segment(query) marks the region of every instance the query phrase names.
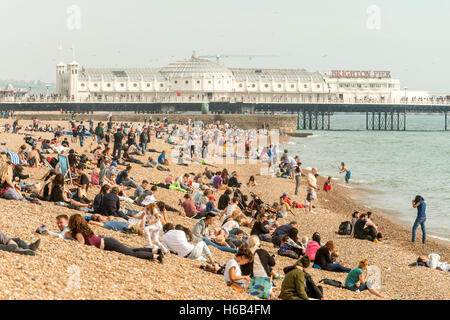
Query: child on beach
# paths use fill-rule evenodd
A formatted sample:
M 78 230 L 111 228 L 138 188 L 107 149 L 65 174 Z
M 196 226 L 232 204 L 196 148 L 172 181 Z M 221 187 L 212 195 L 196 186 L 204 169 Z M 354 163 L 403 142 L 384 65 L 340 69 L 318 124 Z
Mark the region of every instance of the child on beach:
M 305 208 L 307 214 L 310 213 L 315 213 L 312 211 L 313 203 L 313 193 L 311 187 L 308 186 L 306 190 L 307 192 L 307 194 Z
M 346 166 L 344 162 L 341 162 L 341 167 L 338 169 L 340 170 L 339 173 L 343 173 L 344 172 L 346 173 L 345 178 L 346 185 L 347 184 L 348 184 L 351 177 L 351 172 Z
M 301 243 L 300 244 L 302 247 L 307 248 L 308 242 L 309 242 L 309 238 L 307 236 L 303 236 L 301 239 Z
M 147 248 L 153 247 L 152 239 L 158 247 L 158 248 L 162 250 L 164 254 L 170 253 L 166 246 L 159 241 L 160 230 L 162 230 L 161 218 L 155 203 L 151 203 L 146 206 L 145 210 L 148 226 L 144 228 L 144 232 L 146 236 L 148 241 Z
M 323 189 L 326 193 L 327 192 L 331 190 L 331 186 L 332 178 L 331 176 L 329 177 L 328 178 L 324 184 Z

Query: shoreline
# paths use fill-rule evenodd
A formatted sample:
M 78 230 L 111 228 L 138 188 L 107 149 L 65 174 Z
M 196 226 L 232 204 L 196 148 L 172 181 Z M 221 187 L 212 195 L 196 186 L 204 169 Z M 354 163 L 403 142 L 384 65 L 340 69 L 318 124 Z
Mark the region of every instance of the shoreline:
M 409 250 L 412 249 L 417 249 L 420 254 L 425 254 L 421 241 L 422 234 L 419 227 L 416 234 L 416 241 L 413 245 L 411 241 L 412 227 L 415 217 L 412 215 L 411 223 L 409 227 L 404 223 L 385 210 L 375 207 L 370 207 L 360 199 L 355 198 L 356 193 L 361 192 L 356 188 L 350 189 L 334 182 L 333 187 L 338 196 L 342 196 L 344 200 L 353 205 L 356 211 L 362 213 L 370 211 L 375 215 L 374 221 L 384 236 L 383 229 L 387 231 L 396 231 L 399 233 L 389 232 L 387 238 L 397 240 Z M 436 253 L 440 254 L 442 259 L 450 260 L 450 241 L 433 237 L 427 233 L 426 246 L 436 249 Z M 348 214 L 350 220 L 353 211 Z M 319 176 L 324 180 L 327 179 L 323 176 Z M 409 235 L 409 237 L 404 238 L 404 235 Z M 348 190 L 346 193 L 343 189 Z M 392 210 L 392 213 L 397 211 Z
M 366 202 L 362 198 L 361 193 L 371 191 L 369 188 L 364 190 L 364 191 L 357 187 L 358 186 L 353 185 L 352 189 L 346 188 L 343 183 L 335 181 L 333 185 L 339 185 L 340 188 L 344 188 L 350 190 L 351 198 L 354 201 L 365 208 L 367 208 L 367 211 L 377 212 L 381 214 L 388 220 L 412 232 L 412 226 L 414 222 L 415 218 L 415 209 L 412 209 L 411 220 L 410 222 L 403 221 L 399 218 L 395 216 L 401 214 L 395 209 L 388 209 L 382 208 L 376 205 L 371 206 Z M 446 245 L 450 246 L 450 239 L 444 238 L 440 235 L 436 235 L 431 231 L 427 230 L 427 239 L 431 238 Z M 417 232 L 420 233 L 420 226 Z M 417 233 L 416 236 L 417 239 Z

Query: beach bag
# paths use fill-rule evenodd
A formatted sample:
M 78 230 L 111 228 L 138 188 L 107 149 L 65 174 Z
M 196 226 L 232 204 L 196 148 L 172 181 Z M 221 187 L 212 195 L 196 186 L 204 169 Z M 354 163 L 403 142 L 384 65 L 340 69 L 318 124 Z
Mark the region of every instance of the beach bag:
M 298 260 L 299 259 L 299 255 L 292 250 L 280 250 L 282 249 L 278 250 L 278 254 L 281 256 L 283 256 Z
M 341 235 L 351 235 L 352 231 L 352 225 L 350 221 L 346 221 L 344 222 L 343 222 L 339 225 L 338 234 Z
M 322 280 L 318 282 L 320 283 L 324 282 L 322 283 L 333 286 L 340 288 L 342 288 L 343 287 L 341 282 L 336 280 L 328 279 L 322 279 Z
M 261 299 L 270 299 L 270 295 L 272 290 L 272 282 L 270 278 L 268 277 L 253 277 L 250 282 L 248 289 L 248 293 Z
M 231 282 L 227 284 L 229 285 L 228 286 L 232 288 L 235 291 L 239 293 L 243 293 L 244 292 L 244 288 L 241 285 Z

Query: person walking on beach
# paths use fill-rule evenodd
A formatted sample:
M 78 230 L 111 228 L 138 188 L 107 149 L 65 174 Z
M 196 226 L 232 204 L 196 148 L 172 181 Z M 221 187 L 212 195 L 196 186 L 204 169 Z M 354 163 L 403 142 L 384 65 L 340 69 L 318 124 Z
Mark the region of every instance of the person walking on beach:
M 346 185 L 347 184 L 348 184 L 351 177 L 351 172 L 346 166 L 344 162 L 341 162 L 341 167 L 339 168 L 340 172 L 338 173 L 342 173 L 344 172 L 346 173 L 345 178 Z
M 426 215 L 426 204 L 423 197 L 419 195 L 418 194 L 412 202 L 412 204 L 413 208 L 417 208 L 417 216 L 412 229 L 412 241 L 414 244 L 416 236 L 416 231 L 419 225 L 421 226 L 422 232 L 422 243 L 425 244 L 426 240 L 426 231 L 425 227 Z

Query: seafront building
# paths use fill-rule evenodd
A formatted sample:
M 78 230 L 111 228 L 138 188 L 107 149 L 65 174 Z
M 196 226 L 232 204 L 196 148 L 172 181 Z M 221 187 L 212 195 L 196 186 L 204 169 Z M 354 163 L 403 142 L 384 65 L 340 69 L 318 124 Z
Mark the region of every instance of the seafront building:
M 56 88 L 58 97 L 78 102 L 100 101 L 105 102 L 201 102 L 306 103 L 399 103 L 414 100 L 426 102 L 430 95 L 426 92 L 408 91 L 401 88 L 400 80 L 392 78 L 390 71 L 352 71 L 338 70 L 323 72 L 310 72 L 304 69 L 275 69 L 229 68 L 207 59 L 201 59 L 194 53 L 190 58 L 173 62 L 163 68 L 85 68 L 75 61 L 69 64 L 59 63 L 56 68 Z

